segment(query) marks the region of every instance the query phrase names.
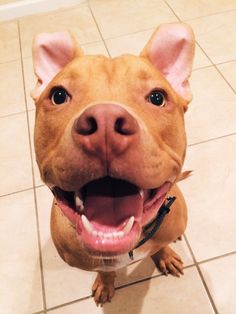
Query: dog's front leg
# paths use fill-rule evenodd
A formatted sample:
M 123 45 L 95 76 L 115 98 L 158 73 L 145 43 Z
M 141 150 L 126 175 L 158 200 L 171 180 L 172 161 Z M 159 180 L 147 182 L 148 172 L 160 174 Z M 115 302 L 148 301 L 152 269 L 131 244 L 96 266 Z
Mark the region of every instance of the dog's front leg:
M 98 273 L 92 288 L 92 294 L 97 305 L 97 306 L 102 305 L 107 302 L 110 302 L 115 293 L 114 283 L 115 281 L 116 274 L 113 270 L 112 272 L 98 272 Z

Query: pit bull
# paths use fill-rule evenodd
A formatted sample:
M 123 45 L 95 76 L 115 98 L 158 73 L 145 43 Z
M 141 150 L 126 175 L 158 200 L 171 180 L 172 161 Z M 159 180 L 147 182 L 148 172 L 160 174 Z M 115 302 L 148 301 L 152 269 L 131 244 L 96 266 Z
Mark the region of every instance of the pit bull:
M 51 216 L 51 232 L 54 243 L 62 259 L 70 265 L 85 270 L 98 272 L 92 291 L 97 305 L 110 301 L 114 294 L 115 271 L 150 255 L 158 268 L 165 274 L 170 273 L 176 276 L 183 274 L 183 264 L 181 258 L 169 247 L 170 243 L 179 239 L 184 232 L 187 220 L 187 210 L 185 201 L 175 182 L 187 176 L 181 172 L 186 152 L 186 137 L 184 123 L 184 114 L 191 99 L 191 94 L 188 80 L 191 73 L 194 50 L 194 36 L 189 26 L 183 23 L 161 24 L 138 56 L 126 54 L 115 58 L 110 58 L 100 55 L 96 56 L 84 55 L 74 35 L 65 31 L 49 34 L 41 34 L 36 37 L 33 46 L 33 60 L 37 83 L 31 94 L 36 104 L 35 145 L 36 157 L 42 179 L 54 194 Z M 176 196 L 175 201 L 159 226 L 159 230 L 153 231 L 158 220 L 158 214 L 166 203 L 168 196 Z

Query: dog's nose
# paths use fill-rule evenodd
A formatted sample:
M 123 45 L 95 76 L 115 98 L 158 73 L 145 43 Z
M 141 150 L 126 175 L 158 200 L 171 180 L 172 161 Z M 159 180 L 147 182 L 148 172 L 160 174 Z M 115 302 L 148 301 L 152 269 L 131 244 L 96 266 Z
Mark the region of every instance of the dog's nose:
M 113 155 L 121 154 L 123 152 L 134 142 L 139 130 L 138 124 L 136 120 L 127 110 L 120 106 L 115 104 L 98 104 L 88 108 L 75 120 L 73 128 L 74 138 L 87 153 L 95 154 L 108 159 Z

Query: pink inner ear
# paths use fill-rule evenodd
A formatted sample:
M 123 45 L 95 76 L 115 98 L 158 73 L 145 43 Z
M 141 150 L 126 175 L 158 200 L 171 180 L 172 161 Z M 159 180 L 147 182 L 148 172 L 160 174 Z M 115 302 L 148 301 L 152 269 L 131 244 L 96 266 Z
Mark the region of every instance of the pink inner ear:
M 38 81 L 35 88 L 31 94 L 34 99 L 37 99 L 48 84 L 59 71 L 68 63 L 72 60 L 75 54 L 75 49 L 73 40 L 71 36 L 68 32 L 62 31 L 64 32 L 51 33 L 53 34 L 47 33 L 38 35 L 35 40 L 33 48 L 33 58 L 35 73 L 38 78 Z
M 145 54 L 158 70 L 162 72 L 163 74 L 173 87 L 185 100 L 190 101 L 191 99 L 191 93 L 189 87 L 188 79 L 191 73 L 194 51 L 194 36 L 189 26 L 180 23 L 176 24 L 164 24 L 157 29 L 150 41 L 145 48 L 144 56 Z

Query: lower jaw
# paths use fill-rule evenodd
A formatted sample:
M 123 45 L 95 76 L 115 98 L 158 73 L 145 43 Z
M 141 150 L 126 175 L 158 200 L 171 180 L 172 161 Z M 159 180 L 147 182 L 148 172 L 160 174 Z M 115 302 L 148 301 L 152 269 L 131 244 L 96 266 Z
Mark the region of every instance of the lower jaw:
M 140 237 L 142 229 L 141 225 L 137 222 L 135 222 L 131 231 L 126 235 L 122 238 L 116 238 L 108 239 L 97 237 L 92 237 L 83 229 L 81 232 L 81 223 L 78 219 L 76 226 L 77 235 L 82 242 L 85 248 L 90 255 L 97 256 L 101 256 L 112 257 L 126 253 L 133 249 L 133 248 L 138 241 Z
M 82 226 L 81 217 L 77 217 L 76 224 L 76 229 L 77 235 L 79 239 L 83 243 L 84 247 L 89 254 L 95 257 L 103 257 L 110 258 L 118 256 L 122 254 L 125 254 L 133 250 L 136 245 L 139 241 L 142 233 L 142 228 L 147 224 L 153 219 L 155 218 L 158 213 L 160 208 L 164 202 L 166 198 L 166 194 L 159 198 L 153 205 L 151 209 L 148 209 L 147 213 L 142 218 L 141 222 L 135 222 L 131 231 L 125 237 L 121 238 L 106 239 L 97 237 L 92 238 Z
M 130 232 L 121 238 L 110 238 L 112 239 L 97 237 L 99 236 L 92 236 L 85 229 L 81 220 L 81 215 L 77 212 L 71 209 L 67 208 L 58 200 L 58 204 L 63 213 L 71 222 L 75 228 L 79 242 L 83 245 L 85 250 L 91 255 L 101 257 L 114 257 L 128 252 L 133 249 L 138 242 L 142 232 L 142 228 L 147 224 L 153 219 L 155 218 L 160 208 L 164 201 L 171 184 L 169 183 L 165 189 L 165 193 L 158 198 L 155 202 L 150 205 L 144 205 L 141 216 L 136 218 L 133 226 Z

